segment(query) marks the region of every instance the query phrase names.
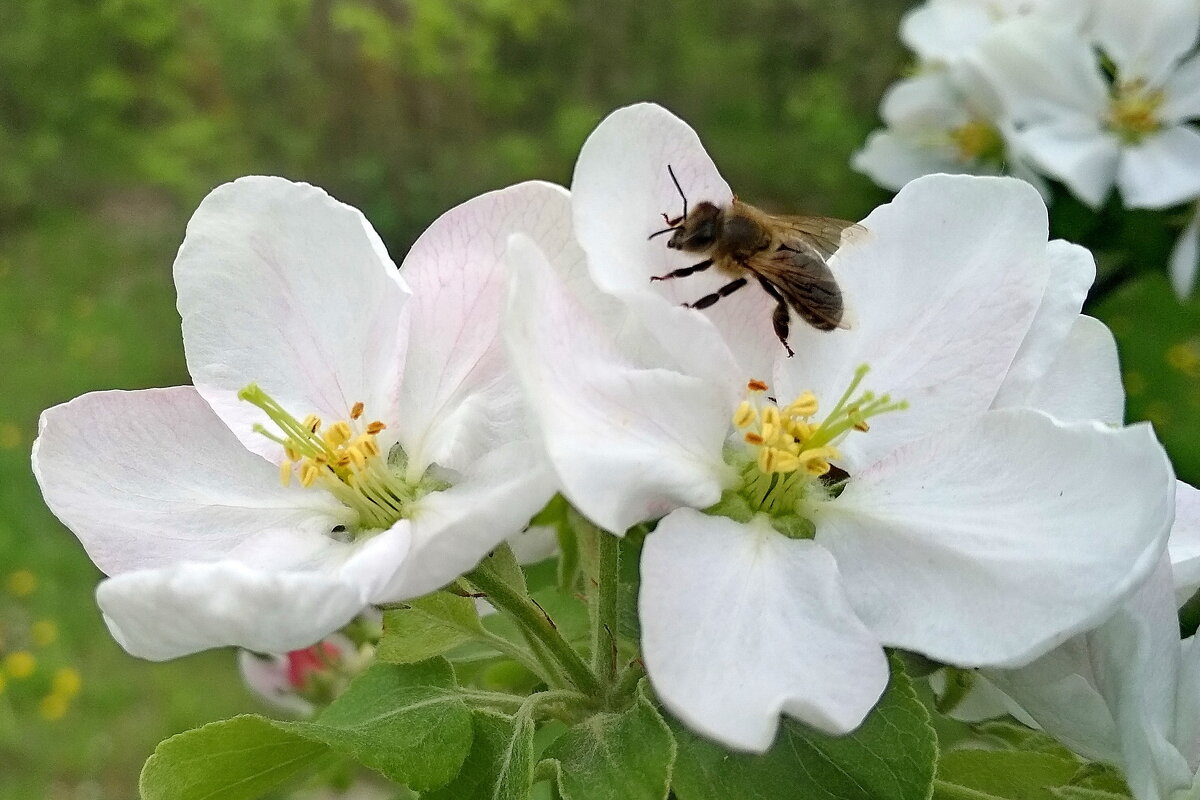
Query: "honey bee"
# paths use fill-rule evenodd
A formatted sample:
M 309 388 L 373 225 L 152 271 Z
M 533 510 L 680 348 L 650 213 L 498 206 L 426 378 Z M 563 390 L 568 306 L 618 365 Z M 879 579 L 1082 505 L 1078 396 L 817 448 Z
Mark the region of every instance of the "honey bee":
M 714 292 L 684 306 L 704 310 L 747 285 L 752 277 L 777 304 L 772 317 L 774 331 L 790 357 L 795 355 L 787 340 L 790 326 L 789 307 L 795 310 L 805 322 L 824 332 L 843 326 L 843 297 L 826 260 L 838 249 L 845 231 L 866 232 L 861 226 L 849 221 L 826 217 L 769 214 L 735 197 L 725 209 L 707 201 L 699 203 L 689 211 L 688 201 L 671 167 L 667 165 L 671 178 L 683 201 L 683 214 L 674 218 L 662 214 L 668 227 L 651 234 L 650 239 L 672 232 L 667 247 L 705 256 L 703 261 L 651 278 L 652 282 L 686 277 L 713 267 L 733 279 Z

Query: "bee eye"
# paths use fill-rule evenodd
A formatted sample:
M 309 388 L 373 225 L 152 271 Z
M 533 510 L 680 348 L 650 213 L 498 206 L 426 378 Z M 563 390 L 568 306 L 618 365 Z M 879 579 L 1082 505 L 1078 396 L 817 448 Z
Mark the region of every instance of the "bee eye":
M 710 221 L 699 226 L 688 238 L 687 244 L 690 248 L 697 249 L 701 249 L 709 247 L 715 241 L 715 227 Z

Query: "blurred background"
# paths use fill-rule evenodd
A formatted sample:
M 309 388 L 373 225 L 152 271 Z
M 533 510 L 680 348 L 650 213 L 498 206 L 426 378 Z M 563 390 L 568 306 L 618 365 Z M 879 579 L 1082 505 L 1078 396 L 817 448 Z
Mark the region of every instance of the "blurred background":
M 850 169 L 849 159 L 875 125 L 881 93 L 910 63 L 895 33 L 909 2 L 831 3 L 821 0 L 672 0 L 252 0 L 27 0 L 0 3 L 0 800 L 132 798 L 141 763 L 163 737 L 210 720 L 261 708 L 241 685 L 231 652 L 213 652 L 160 666 L 128 658 L 109 638 L 91 598 L 99 576 L 74 539 L 44 508 L 27 463 L 40 410 L 87 391 L 187 383 L 170 268 L 190 212 L 212 187 L 246 173 L 276 174 L 317 184 L 366 213 L 399 263 L 409 244 L 440 212 L 484 191 L 536 176 L 568 185 L 575 155 L 588 132 L 612 108 L 637 100 L 659 101 L 692 123 L 739 194 L 769 208 L 859 218 L 890 196 Z M 1089 309 L 1113 326 L 1122 348 L 1130 418 L 1153 420 L 1184 479 L 1200 482 L 1200 302 L 1178 303 L 1161 270 L 1174 233 L 1157 217 L 1125 220 L 1146 270 L 1110 283 Z M 1064 231 L 1088 234 L 1099 222 L 1074 218 L 1068 204 Z

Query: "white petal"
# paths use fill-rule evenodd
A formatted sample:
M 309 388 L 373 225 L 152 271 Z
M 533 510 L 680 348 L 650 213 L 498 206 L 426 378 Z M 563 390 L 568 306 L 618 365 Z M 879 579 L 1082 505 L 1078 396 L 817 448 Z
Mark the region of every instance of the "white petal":
M 1164 100 L 1159 112 L 1162 118 L 1171 122 L 1182 122 L 1200 117 L 1200 54 L 1188 59 L 1175 68 L 1163 86 Z
M 1115 63 L 1120 78 L 1125 81 L 1142 80 L 1153 86 L 1159 85 L 1174 65 L 1195 43 L 1200 26 L 1200 5 L 1193 0 L 1156 0 L 1151 4 L 1130 3 L 1126 0 L 1095 0 L 1092 25 L 1092 34 L 1100 47 Z
M 1165 555 L 1155 572 L 1118 610 L 1106 623 L 1087 636 L 1098 683 L 1113 713 L 1122 750 L 1122 767 L 1134 796 L 1139 798 L 1172 797 L 1175 790 L 1191 787 L 1193 771 L 1175 746 L 1178 706 L 1177 690 L 1180 676 L 1181 651 L 1170 564 Z
M 680 506 L 707 507 L 719 498 L 726 469 L 721 454 L 734 405 L 724 389 L 669 370 L 638 368 L 615 350 L 615 334 L 603 328 L 571 295 L 530 239 L 516 235 L 512 240 L 509 263 L 514 275 L 506 333 L 510 356 L 538 420 L 545 447 L 565 494 L 589 519 L 618 534 L 637 522 L 657 518 Z
M 1031 326 L 996 397 L 995 408 L 1020 404 L 1020 399 L 1028 396 L 1056 358 L 1072 328 L 1095 277 L 1095 261 L 1088 249 L 1060 240 L 1049 242 L 1046 251 L 1049 273 L 1045 293 Z
M 878 699 L 888 680 L 888 666 L 878 642 L 854 615 L 840 587 L 836 565 L 828 553 L 811 541 L 791 540 L 775 532 L 763 516 L 745 524 L 683 508 L 667 516 L 647 539 L 642 554 L 639 611 L 647 672 L 662 703 L 690 727 L 737 750 L 762 751 L 770 747 L 782 712 L 829 733 L 846 733 L 856 728 Z
M 1082 635 L 1072 638 L 1029 664 L 1014 670 L 985 670 L 980 674 L 1017 704 L 1019 711 L 1014 710 L 1015 717 L 1028 719 L 1076 753 L 1093 760 L 1120 763 L 1121 753 L 1117 728 L 1111 710 L 1097 685 L 1086 637 Z
M 401 266 L 401 275 L 414 291 L 406 310 L 411 347 L 408 352 L 401 389 L 399 419 L 404 421 L 399 437 L 415 470 L 422 470 L 432 462 L 451 469 L 463 469 L 488 450 L 513 438 L 524 426 L 523 411 L 514 380 L 509 373 L 499 334 L 500 319 L 507 292 L 507 274 L 502 261 L 509 234 L 520 231 L 532 236 L 550 257 L 573 264 L 583 262 L 583 255 L 572 239 L 570 200 L 565 189 L 543 182 L 528 182 L 476 197 L 445 213 L 418 239 Z
M 1149 137 L 1139 144 L 1126 147 L 1123 152 L 1118 171 L 1118 183 L 1125 205 L 1135 208 L 1161 208 L 1194 199 L 1200 194 L 1200 133 L 1189 126 L 1180 125 L 1167 128 Z
M 1012 403 L 1040 410 L 1066 422 L 1097 420 L 1114 425 L 1123 424 L 1125 396 L 1120 371 L 1116 342 L 1111 332 L 1101 321 L 1079 314 L 1054 361 L 1025 397 Z
M 971 171 L 951 158 L 945 150 L 919 146 L 888 130 L 878 130 L 870 134 L 862 150 L 855 153 L 852 162 L 853 168 L 869 177 L 882 187 L 896 191 L 912 180 L 922 176 L 937 173 L 958 173 Z
M 1042 121 L 1080 115 L 1097 120 L 1107 111 L 1109 92 L 1090 42 L 1081 35 L 1067 27 L 1051 25 L 1034 18 L 1019 18 L 1000 24 L 983 41 L 973 59 L 973 65 L 998 94 L 1010 117 L 1021 122 Z
M 349 510 L 324 491 L 280 486 L 278 468 L 244 448 L 191 386 L 130 392 L 104 392 L 88 394 L 44 412 L 33 454 L 34 469 L 49 507 L 77 535 L 95 564 L 108 574 L 166 566 L 180 560 L 209 561 L 231 559 L 262 567 L 338 561 L 349 548 L 327 536 L 334 527 L 354 522 Z
M 1083 117 L 1070 117 L 1047 123 L 1037 123 L 1016 134 L 1016 145 L 1029 161 L 1046 174 L 1064 183 L 1075 196 L 1093 208 L 1099 207 L 1104 201 L 1115 182 L 1122 152 L 1120 143 L 1113 135 L 1104 131 L 1094 119 Z
M 1176 487 L 1176 498 L 1175 519 L 1169 542 L 1169 551 L 1173 569 L 1178 598 L 1181 603 L 1191 597 L 1200 587 L 1200 490 L 1180 481 Z
M 408 293 L 380 240 L 360 212 L 333 199 L 319 188 L 275 178 L 251 177 L 220 186 L 205 198 L 189 223 L 187 234 L 174 265 L 188 366 L 198 390 L 249 449 L 279 461 L 282 449 L 251 429 L 256 421 L 274 427 L 257 408 L 237 399 L 237 391 L 254 381 L 299 419 L 312 412 L 328 420 L 345 419 L 354 403 L 363 401 L 369 418 L 395 421 L 397 383 L 405 356 L 400 314 Z
M 947 74 L 941 71 L 932 71 L 899 81 L 892 85 L 881 100 L 880 115 L 889 126 L 901 132 L 927 135 L 932 131 L 946 131 L 966 123 L 970 119 L 962 99 Z
M 527 528 L 531 517 L 544 507 L 554 492 L 551 476 L 538 451 L 528 442 L 512 442 L 484 454 L 461 479 L 448 489 L 432 493 L 421 499 L 412 514 L 412 545 L 402 569 L 373 602 L 391 602 L 421 596 L 444 586 L 475 567 L 480 560 L 507 538 Z
M 844 246 L 830 261 L 854 319 L 851 329 L 824 333 L 806 328 L 794 334 L 796 357 L 781 361 L 778 392 L 787 400 L 810 388 L 822 402 L 832 404 L 848 387 L 853 371 L 863 362 L 872 367 L 863 387 L 909 401 L 909 409 L 872 419 L 870 435 L 852 435 L 842 447 L 848 463 L 864 465 L 904 441 L 944 427 L 945 421 L 989 408 L 1043 297 L 1049 270 L 1046 263 L 1047 212 L 1039 195 L 1029 184 L 1015 179 L 936 175 L 912 181 L 887 205 L 879 207 L 862 223 L 868 231 L 862 242 Z
M 912 649 L 950 664 L 1011 666 L 1026 663 L 1071 635 L 1101 622 L 1153 567 L 1165 546 L 1174 504 L 1170 464 L 1148 425 L 1116 430 L 1099 423 L 1067 425 L 1032 410 L 1002 410 L 945 426 L 943 431 L 907 445 L 852 478 L 841 496 L 819 508 L 817 541 L 835 553 L 850 599 L 860 616 L 885 644 Z
M 1187 225 L 1174 246 L 1169 260 L 1169 278 L 1176 295 L 1182 300 L 1188 299 L 1194 289 L 1200 269 L 1200 204 L 1197 205 Z
M 987 10 L 980 5 L 948 2 L 938 2 L 934 0 L 905 14 L 901 22 L 899 34 L 904 44 L 924 60 L 949 62 L 955 60 L 977 45 L 994 24 Z
M 233 645 L 263 652 L 285 652 L 310 646 L 349 622 L 367 604 L 358 588 L 314 572 L 262 572 L 234 562 L 185 563 L 166 568 L 128 572 L 100 583 L 96 597 L 113 636 L 130 654 L 157 662 L 215 647 Z
M 703 312 L 679 308 L 680 303 L 695 301 L 732 279 L 712 269 L 689 277 L 651 283 L 650 278 L 702 261 L 701 256 L 668 249 L 665 237 L 647 238 L 665 227 L 662 214 L 676 217 L 683 212 L 683 201 L 667 170 L 671 166 L 691 209 L 702 200 L 727 207 L 733 195 L 690 126 L 667 111 L 653 104 L 639 104 L 617 110 L 601 122 L 582 147 L 570 189 L 577 237 L 586 254 L 595 284 L 632 304 L 654 337 L 679 360 L 675 366 L 689 373 L 718 379 L 736 373 L 738 381 L 765 375 L 771 359 L 780 347 L 769 322 L 774 304 L 758 285 L 750 285 Z

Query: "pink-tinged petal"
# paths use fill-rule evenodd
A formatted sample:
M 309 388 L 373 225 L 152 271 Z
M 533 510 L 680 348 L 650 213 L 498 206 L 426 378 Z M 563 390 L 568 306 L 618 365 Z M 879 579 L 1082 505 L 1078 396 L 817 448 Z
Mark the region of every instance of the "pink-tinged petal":
M 973 66 L 997 93 L 1007 112 L 1007 116 L 1019 122 L 1047 121 L 1076 115 L 1099 120 L 1108 108 L 1109 92 L 1091 44 L 1085 37 L 1066 26 L 1048 25 L 1043 20 L 1024 18 L 1004 22 L 988 34 L 972 58 Z
M 640 521 L 657 518 L 680 506 L 705 507 L 718 501 L 728 470 L 721 455 L 735 403 L 723 388 L 667 369 L 638 367 L 616 349 L 616 333 L 603 327 L 567 289 L 530 239 L 516 235 L 511 242 L 509 260 L 513 278 L 506 328 L 508 351 L 539 425 L 545 448 L 565 496 L 598 525 L 619 534 Z
M 862 387 L 908 401 L 909 409 L 871 419 L 871 434 L 850 436 L 842 447 L 849 465 L 865 465 L 905 441 L 945 427 L 946 420 L 989 409 L 1044 296 L 1048 271 L 1046 260 L 1047 214 L 1041 198 L 1029 184 L 1015 179 L 936 175 L 912 181 L 889 204 L 877 208 L 862 224 L 868 231 L 862 241 L 844 247 L 831 260 L 853 319 L 850 329 L 823 333 L 807 327 L 793 336 L 796 356 L 780 360 L 777 393 L 783 403 L 805 390 L 813 390 L 826 409 L 842 395 L 860 363 L 871 367 Z
M 408 293 L 380 239 L 359 211 L 336 201 L 318 188 L 277 178 L 251 177 L 220 186 L 205 198 L 191 220 L 174 268 L 188 366 L 199 392 L 248 448 L 279 462 L 282 448 L 251 430 L 256 421 L 275 429 L 260 410 L 237 398 L 237 391 L 254 381 L 299 419 L 312 412 L 328 420 L 346 419 L 355 402 L 364 402 L 369 418 L 395 422 L 397 385 L 403 366 L 405 342 L 400 315 Z
M 1187 300 L 1195 287 L 1200 268 L 1200 204 L 1197 205 L 1187 225 L 1174 246 L 1170 257 L 1168 271 L 1172 287 L 1180 300 Z
M 337 525 L 352 525 L 352 513 L 325 491 L 280 486 L 279 469 L 245 449 L 192 387 L 88 394 L 43 412 L 32 464 L 49 508 L 76 534 L 97 566 L 108 574 L 163 567 L 182 560 L 207 561 L 231 559 L 266 568 L 338 561 L 349 546 L 333 541 L 328 535 Z
M 669 710 L 691 728 L 734 749 L 760 752 L 772 745 L 781 712 L 828 733 L 843 734 L 855 729 L 878 700 L 888 681 L 888 668 L 881 646 L 853 612 L 840 585 L 837 566 L 828 553 L 812 541 L 791 540 L 774 531 L 764 516 L 745 524 L 683 508 L 667 516 L 647 539 L 642 554 L 639 606 L 644 660 L 657 696 Z
M 1095 277 L 1095 262 L 1091 253 L 1085 248 L 1056 239 L 1047 245 L 1046 252 L 1049 274 L 1045 293 L 1031 326 L 997 394 L 994 407 L 1004 407 L 1022 404 L 1021 399 L 1028 396 L 1058 356 L 1072 328 Z
M 817 541 L 835 554 L 852 606 L 885 644 L 915 650 L 948 664 L 1014 666 L 1028 662 L 1070 636 L 1100 623 L 1147 576 L 1165 547 L 1174 509 L 1174 481 L 1169 462 L 1148 424 L 1116 430 L 1100 423 L 1063 424 L 1032 410 L 1000 410 L 959 422 L 947 419 L 943 431 L 904 446 L 852 478 L 841 496 L 817 508 Z
M 1029 162 L 1046 174 L 1064 183 L 1073 194 L 1092 208 L 1098 208 L 1109 194 L 1117 178 L 1118 165 L 1121 161 L 1121 144 L 1114 135 L 1102 129 L 1094 119 L 1082 117 L 1070 117 L 1047 123 L 1034 124 L 1016 134 L 1016 144 Z
M 390 602 L 421 596 L 444 586 L 475 567 L 492 549 L 526 528 L 532 516 L 545 506 L 555 489 L 551 475 L 539 452 L 528 442 L 511 442 L 485 454 L 448 489 L 430 494 L 420 500 L 412 513 L 412 545 L 402 568 L 373 601 Z
M 1011 405 L 1037 409 L 1066 422 L 1096 420 L 1118 426 L 1124 422 L 1125 395 L 1121 376 L 1116 342 L 1110 330 L 1101 321 L 1079 314 L 1053 362 L 1024 398 L 1013 398 Z
M 1073 751 L 1089 759 L 1120 764 L 1120 745 L 1116 724 L 1108 704 L 1098 688 L 1086 637 L 1081 635 L 1072 638 L 1025 666 L 1012 670 L 985 670 L 980 674 L 1018 706 L 1010 711 L 1018 718 L 1038 726 Z
M 734 279 L 713 269 L 682 278 L 653 282 L 649 279 L 703 261 L 703 255 L 668 249 L 669 234 L 647 238 L 666 227 L 662 214 L 675 218 L 683 213 L 683 201 L 667 170 L 671 166 L 691 209 L 704 200 L 726 208 L 734 196 L 689 125 L 655 104 L 639 104 L 617 110 L 602 121 L 585 142 L 577 162 L 571 188 L 576 235 L 587 256 L 594 283 L 630 304 L 650 333 L 677 361 L 675 369 L 720 380 L 734 374 L 736 380 L 764 376 L 779 344 L 771 328 L 772 300 L 754 283 L 702 312 L 679 308 L 682 303 L 695 301 Z
M 1092 35 L 1101 49 L 1115 64 L 1119 78 L 1126 81 L 1143 80 L 1151 86 L 1160 85 L 1177 61 L 1192 48 L 1200 31 L 1200 5 L 1192 0 L 1157 0 L 1151 5 L 1131 3 L 1126 0 L 1096 0 L 1092 21 Z
M 1200 587 L 1200 490 L 1181 481 L 1177 482 L 1175 516 L 1168 547 L 1179 601 L 1185 603 Z
M 1193 56 L 1174 68 L 1163 86 L 1164 99 L 1159 111 L 1161 118 L 1169 122 L 1182 122 L 1200 118 L 1200 55 Z
M 1120 161 L 1117 180 L 1125 205 L 1134 208 L 1162 208 L 1200 197 L 1200 133 L 1189 126 L 1178 125 L 1167 128 L 1137 144 L 1126 147 Z
M 565 189 L 543 182 L 527 182 L 477 197 L 445 213 L 418 239 L 401 266 L 401 276 L 414 291 L 406 309 L 411 347 L 408 352 L 401 389 L 399 419 L 403 421 L 400 439 L 414 469 L 420 471 L 433 462 L 450 469 L 465 469 L 483 453 L 520 435 L 524 421 L 519 393 L 508 369 L 499 333 L 500 319 L 507 294 L 507 274 L 502 262 L 509 235 L 519 231 L 531 236 L 551 259 L 566 262 L 563 268 L 583 262 L 583 255 L 573 240 L 570 199 Z
M 1182 654 L 1170 563 L 1165 554 L 1155 570 L 1104 624 L 1086 636 L 1098 685 L 1112 710 L 1122 753 L 1121 766 L 1134 797 L 1167 799 L 1191 786 L 1194 772 L 1175 745 L 1180 710 L 1178 692 Z
M 367 604 L 358 588 L 323 574 L 310 572 L 263 572 L 235 562 L 198 563 L 188 562 L 165 568 L 132 571 L 104 581 L 97 589 L 97 600 L 112 634 L 121 646 L 135 656 L 158 662 L 211 648 L 231 645 L 264 652 L 283 652 L 308 647 L 348 623 Z
M 244 682 L 252 691 L 266 702 L 283 711 L 302 717 L 310 716 L 315 709 L 313 704 L 296 694 L 287 677 L 287 656 L 254 653 L 241 649 L 238 653 L 238 668 Z

